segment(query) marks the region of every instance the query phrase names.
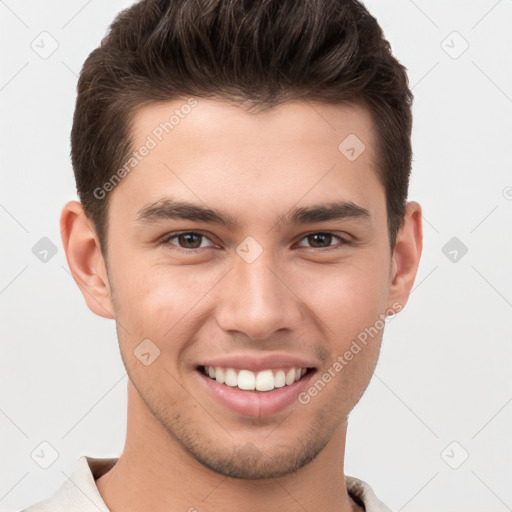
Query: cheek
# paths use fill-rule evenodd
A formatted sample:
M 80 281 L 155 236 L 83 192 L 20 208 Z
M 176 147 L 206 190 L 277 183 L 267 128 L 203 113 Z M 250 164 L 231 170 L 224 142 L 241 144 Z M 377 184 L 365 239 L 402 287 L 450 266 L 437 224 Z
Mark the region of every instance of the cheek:
M 321 320 L 330 354 L 330 359 L 326 364 L 323 375 L 318 375 L 321 380 L 332 382 L 330 397 L 342 404 L 340 411 L 346 415 L 359 400 L 369 383 L 378 360 L 382 337 L 385 326 L 385 321 L 382 315 L 386 311 L 387 301 L 387 276 L 380 270 L 366 266 L 361 269 L 331 274 L 322 281 L 317 280 L 318 286 L 317 293 L 309 295 L 310 304 L 314 305 L 313 310 Z
M 135 338 L 150 338 L 161 346 L 168 345 L 170 340 L 178 340 L 188 328 L 189 338 L 197 325 L 197 314 L 207 302 L 208 293 L 219 279 L 219 275 L 210 269 L 199 270 L 197 266 L 173 266 L 168 263 L 149 263 L 141 259 L 127 263 L 121 260 L 114 276 L 114 289 L 116 300 L 116 317 Z
M 387 275 L 381 265 L 364 264 L 362 261 L 357 264 L 346 265 L 337 267 L 319 269 L 314 273 L 309 274 L 307 281 L 302 280 L 300 285 L 303 291 L 299 296 L 303 297 L 309 308 L 320 318 L 329 338 L 339 341 L 342 349 L 345 343 L 355 337 L 363 330 L 373 325 L 382 313 L 386 310 L 387 300 Z

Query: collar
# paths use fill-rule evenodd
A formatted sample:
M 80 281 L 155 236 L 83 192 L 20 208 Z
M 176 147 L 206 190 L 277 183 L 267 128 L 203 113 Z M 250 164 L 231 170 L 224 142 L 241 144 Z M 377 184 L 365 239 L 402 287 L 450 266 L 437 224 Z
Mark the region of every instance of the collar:
M 102 498 L 94 481 L 110 470 L 116 463 L 119 458 L 96 458 L 83 455 L 79 458 L 71 475 L 59 488 L 52 497 L 39 505 L 45 505 L 37 509 L 38 512 L 62 511 L 83 512 L 110 512 Z M 376 497 L 372 489 L 366 482 L 350 476 L 345 477 L 348 494 L 368 512 L 393 512 Z

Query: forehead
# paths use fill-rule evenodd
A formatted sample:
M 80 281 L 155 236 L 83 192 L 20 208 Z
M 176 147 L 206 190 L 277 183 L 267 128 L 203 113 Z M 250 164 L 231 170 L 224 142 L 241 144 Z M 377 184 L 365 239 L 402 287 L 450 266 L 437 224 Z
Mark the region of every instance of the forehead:
M 360 105 L 352 104 L 330 104 L 314 102 L 288 102 L 263 111 L 249 111 L 240 105 L 234 105 L 220 100 L 184 98 L 170 102 L 146 105 L 137 110 L 132 121 L 132 137 L 135 147 L 142 145 L 149 135 L 157 144 L 178 145 L 181 138 L 194 139 L 198 149 L 216 149 L 220 145 L 239 146 L 246 154 L 253 148 L 260 150 L 263 143 L 273 155 L 278 150 L 299 150 L 296 144 L 303 144 L 306 148 L 318 144 L 336 151 L 340 151 L 339 144 L 352 134 L 351 140 L 356 141 L 355 136 L 364 145 L 367 158 L 373 151 L 373 122 L 369 111 Z
M 360 106 L 302 102 L 286 103 L 262 112 L 251 112 L 241 107 L 217 100 L 184 98 L 170 102 L 148 105 L 139 109 L 133 118 L 131 128 L 132 150 L 137 151 L 147 148 L 115 192 L 113 200 L 124 188 L 123 203 L 141 206 L 164 199 L 169 195 L 198 203 L 222 205 L 236 215 L 256 209 L 261 214 L 277 205 L 287 206 L 338 200 L 350 201 L 370 210 L 372 201 L 382 201 L 383 191 L 375 170 L 373 123 L 369 112 Z

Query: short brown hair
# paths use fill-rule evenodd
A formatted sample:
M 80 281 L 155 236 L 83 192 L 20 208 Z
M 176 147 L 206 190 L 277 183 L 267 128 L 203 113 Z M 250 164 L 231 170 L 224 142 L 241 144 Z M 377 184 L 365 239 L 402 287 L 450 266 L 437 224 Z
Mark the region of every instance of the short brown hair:
M 108 196 L 98 199 L 96 192 L 123 164 L 132 151 L 131 122 L 137 109 L 146 104 L 172 100 L 189 95 L 206 98 L 216 98 L 263 110 L 287 101 L 323 101 L 336 104 L 353 103 L 364 105 L 371 113 L 377 142 L 378 176 L 385 188 L 390 245 L 393 250 L 405 210 L 412 158 L 411 140 L 413 95 L 409 89 L 406 68 L 395 59 L 380 27 L 361 2 L 354 0 L 141 0 L 118 14 L 100 45 L 86 59 L 79 78 L 71 138 L 71 155 L 79 196 L 87 216 L 92 220 L 104 251 L 108 217 Z

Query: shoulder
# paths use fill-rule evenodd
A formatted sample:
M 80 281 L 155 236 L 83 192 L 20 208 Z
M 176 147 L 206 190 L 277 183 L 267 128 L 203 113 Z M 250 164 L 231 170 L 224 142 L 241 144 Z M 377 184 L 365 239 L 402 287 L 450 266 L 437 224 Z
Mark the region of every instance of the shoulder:
M 368 483 L 354 477 L 346 476 L 345 479 L 348 493 L 356 502 L 361 505 L 366 512 L 394 512 L 377 498 L 373 490 Z
M 117 459 L 96 459 L 85 456 L 80 456 L 73 472 L 49 498 L 38 502 L 19 512 L 110 512 L 101 497 L 95 483 L 95 478 L 97 475 L 98 468 L 103 469 L 109 467 Z

